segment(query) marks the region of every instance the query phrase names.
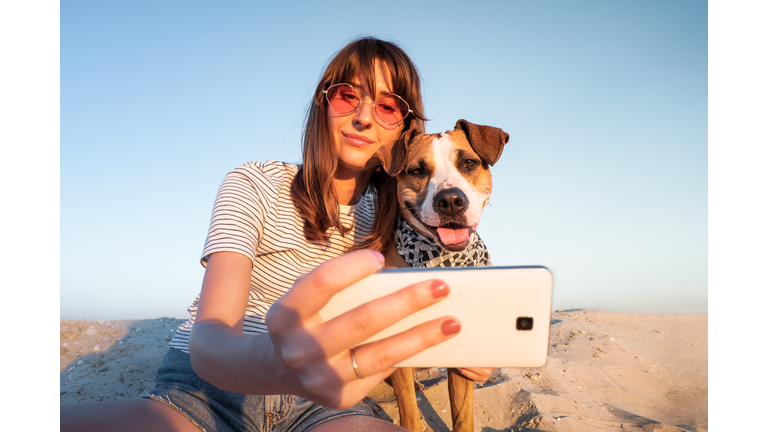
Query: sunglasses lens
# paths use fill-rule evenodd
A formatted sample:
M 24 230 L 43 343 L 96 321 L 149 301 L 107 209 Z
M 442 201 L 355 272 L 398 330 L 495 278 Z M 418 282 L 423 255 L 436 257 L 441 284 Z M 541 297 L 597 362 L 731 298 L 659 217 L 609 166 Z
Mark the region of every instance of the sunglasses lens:
M 344 84 L 338 84 L 340 85 L 335 85 L 329 88 L 326 94 L 327 100 L 335 111 L 340 114 L 345 114 L 353 112 L 359 106 L 360 100 L 356 92 L 350 85 Z
M 392 125 L 398 124 L 400 122 L 408 115 L 409 108 L 406 102 L 396 95 L 389 95 L 380 99 L 376 104 L 376 113 L 379 118 L 386 123 Z

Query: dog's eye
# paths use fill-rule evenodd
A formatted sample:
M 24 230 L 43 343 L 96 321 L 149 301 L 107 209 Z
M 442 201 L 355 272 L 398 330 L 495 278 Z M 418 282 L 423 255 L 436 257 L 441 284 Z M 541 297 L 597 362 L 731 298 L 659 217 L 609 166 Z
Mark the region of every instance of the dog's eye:
M 414 168 L 410 170 L 409 169 L 409 174 L 413 176 L 421 176 L 423 173 L 423 169 L 419 168 Z
M 478 163 L 477 161 L 470 159 L 466 159 L 464 162 L 464 167 L 467 168 L 471 168 L 475 167 Z

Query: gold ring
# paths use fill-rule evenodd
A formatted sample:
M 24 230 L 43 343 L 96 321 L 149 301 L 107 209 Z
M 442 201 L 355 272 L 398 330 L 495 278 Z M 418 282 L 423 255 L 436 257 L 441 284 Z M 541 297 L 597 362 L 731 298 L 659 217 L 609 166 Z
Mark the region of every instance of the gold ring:
M 361 374 L 358 367 L 355 356 L 355 353 L 358 348 L 359 347 L 355 347 L 350 349 L 351 355 L 352 366 L 356 375 L 358 379 L 362 379 L 364 378 Z

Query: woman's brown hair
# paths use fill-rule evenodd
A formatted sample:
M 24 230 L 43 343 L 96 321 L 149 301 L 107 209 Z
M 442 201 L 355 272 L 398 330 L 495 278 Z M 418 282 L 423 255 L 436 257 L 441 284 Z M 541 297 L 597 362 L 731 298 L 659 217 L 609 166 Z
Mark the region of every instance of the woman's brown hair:
M 392 92 L 404 98 L 414 112 L 405 119 L 403 133 L 412 128 L 424 133 L 424 121 L 419 72 L 402 48 L 393 43 L 366 36 L 350 43 L 333 56 L 319 82 L 308 110 L 302 141 L 303 161 L 292 184 L 291 195 L 296 208 L 304 220 L 304 235 L 308 241 L 325 242 L 329 240 L 328 229 L 333 228 L 345 236 L 350 230 L 340 222 L 338 200 L 333 185 L 333 179 L 336 172 L 338 160 L 334 143 L 328 128 L 326 100 L 323 93 L 330 85 L 352 81 L 355 77 L 363 77 L 368 85 L 370 94 L 375 94 L 375 61 L 384 62 L 391 73 Z M 390 204 L 396 201 L 396 180 L 377 166 L 364 193 L 372 193 L 375 197 L 375 217 L 372 232 L 359 244 L 354 245 L 354 249 L 368 248 L 383 251 L 392 244 L 394 236 L 393 232 L 398 206 Z

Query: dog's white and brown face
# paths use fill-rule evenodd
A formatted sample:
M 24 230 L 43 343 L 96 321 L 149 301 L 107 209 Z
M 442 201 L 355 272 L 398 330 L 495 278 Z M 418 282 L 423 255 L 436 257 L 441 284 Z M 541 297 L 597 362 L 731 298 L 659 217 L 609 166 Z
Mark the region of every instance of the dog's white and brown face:
M 413 131 L 404 134 L 398 142 L 377 154 L 387 172 L 398 179 L 398 201 L 400 213 L 413 228 L 423 236 L 432 238 L 443 248 L 450 251 L 461 251 L 467 247 L 478 224 L 483 210 L 490 198 L 492 183 L 490 168 L 500 157 L 504 144 L 508 143 L 509 135 L 498 128 L 473 124 L 459 119 L 454 130 L 436 134 L 423 135 Z

